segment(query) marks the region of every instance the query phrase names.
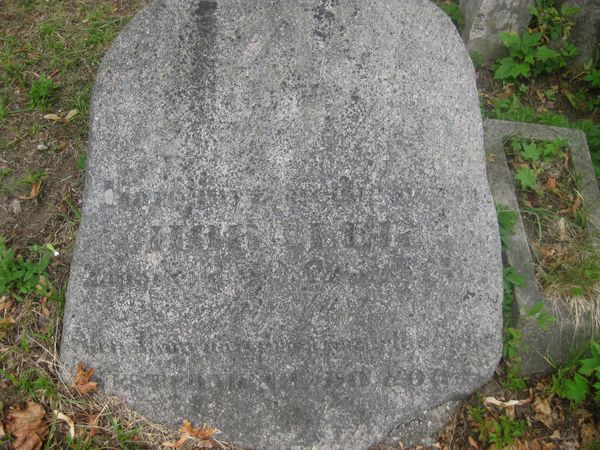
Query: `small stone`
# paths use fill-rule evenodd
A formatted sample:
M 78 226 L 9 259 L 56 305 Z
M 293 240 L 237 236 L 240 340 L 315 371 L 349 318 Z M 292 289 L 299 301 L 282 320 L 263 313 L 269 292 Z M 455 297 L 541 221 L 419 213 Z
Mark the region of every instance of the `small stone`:
M 20 203 L 21 202 L 17 199 L 13 199 L 11 203 L 11 208 L 13 212 L 15 215 L 19 214 L 22 210 Z

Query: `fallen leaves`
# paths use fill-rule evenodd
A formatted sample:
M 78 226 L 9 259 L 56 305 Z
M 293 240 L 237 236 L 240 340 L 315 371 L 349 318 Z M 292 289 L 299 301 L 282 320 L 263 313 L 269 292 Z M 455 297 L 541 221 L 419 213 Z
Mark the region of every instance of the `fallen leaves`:
M 56 114 L 47 114 L 43 116 L 44 118 L 45 119 L 57 122 L 63 123 L 67 123 L 70 121 L 80 113 L 77 109 L 74 109 L 70 111 L 63 117 L 62 117 Z
M 94 372 L 94 368 L 86 368 L 82 362 L 78 362 L 76 372 L 74 379 L 73 384 L 75 388 L 79 393 L 83 394 L 87 394 L 97 389 L 97 382 L 90 381 Z
M 30 200 L 34 199 L 38 197 L 41 191 L 42 184 L 42 180 L 39 180 L 32 183 L 31 182 L 31 187 L 30 194 L 27 196 L 19 196 L 18 199 L 21 200 Z
M 69 427 L 69 434 L 73 439 L 75 436 L 75 425 L 73 420 L 69 417 L 63 413 L 57 410 L 54 410 L 54 414 L 57 419 L 66 422 Z
M 192 424 L 188 420 L 184 420 L 182 426 L 178 431 L 183 434 L 177 442 L 166 442 L 161 445 L 167 448 L 173 448 L 177 449 L 183 446 L 187 440 L 191 438 L 201 440 L 204 447 L 212 447 L 212 443 L 206 440 L 219 433 L 219 429 L 204 426 L 201 428 L 193 428 Z
M 11 409 L 8 414 L 7 430 L 14 438 L 12 445 L 13 450 L 37 450 L 41 449 L 44 440 L 48 433 L 48 427 L 44 420 L 45 414 L 44 408 L 40 405 L 32 401 L 28 401 L 26 410 L 16 409 Z

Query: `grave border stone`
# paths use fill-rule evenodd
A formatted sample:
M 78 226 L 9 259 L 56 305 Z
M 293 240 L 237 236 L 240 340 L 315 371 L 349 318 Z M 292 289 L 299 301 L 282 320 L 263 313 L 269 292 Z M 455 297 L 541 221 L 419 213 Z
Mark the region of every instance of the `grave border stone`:
M 584 315 L 578 317 L 563 302 L 544 298 L 536 282 L 534 264 L 519 208 L 514 186 L 514 178 L 509 170 L 503 144 L 507 138 L 513 136 L 546 141 L 559 138 L 568 141 L 575 171 L 582 178 L 581 189 L 584 204 L 589 210 L 588 229 L 596 244 L 600 243 L 597 235 L 600 231 L 600 195 L 585 135 L 581 130 L 534 124 L 486 119 L 484 123 L 484 138 L 486 153 L 486 163 L 489 181 L 495 203 L 516 211 L 516 224 L 504 254 L 507 264 L 514 267 L 526 280 L 526 284 L 523 288 L 515 287 L 514 297 L 513 326 L 523 333 L 521 344 L 525 352 L 521 368 L 522 375 L 527 375 L 542 372 L 551 367 L 551 363 L 565 361 L 574 350 L 582 346 L 598 332 L 591 318 Z M 557 318 L 556 323 L 543 331 L 536 322 L 535 317 L 528 317 L 526 312 L 541 300 L 544 302 L 546 309 Z

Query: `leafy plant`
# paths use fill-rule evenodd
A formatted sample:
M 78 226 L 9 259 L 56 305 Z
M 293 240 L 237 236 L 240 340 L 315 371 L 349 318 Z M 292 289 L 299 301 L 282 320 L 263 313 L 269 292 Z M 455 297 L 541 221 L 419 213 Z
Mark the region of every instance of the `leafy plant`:
M 554 324 L 557 320 L 555 316 L 551 314 L 546 310 L 544 301 L 539 301 L 532 307 L 527 311 L 527 316 L 535 318 L 539 327 L 543 330 L 547 330 L 550 326 Z
M 459 5 L 454 2 L 446 0 L 447 1 L 436 1 L 437 5 L 449 16 L 457 28 L 463 27 L 464 21 L 460 9 Z
M 499 226 L 499 230 L 501 241 L 502 250 L 506 250 L 508 247 L 508 241 L 509 237 L 513 234 L 516 221 L 516 215 L 515 211 L 507 209 L 498 205 L 496 207 L 497 213 L 497 217 Z
M 50 78 L 42 74 L 37 80 L 33 80 L 28 95 L 30 99 L 30 108 L 35 109 L 36 108 L 42 110 L 42 111 L 51 106 L 55 99 L 56 90 L 58 89 L 58 85 Z
M 596 173 L 597 178 L 600 180 L 600 127 L 594 121 L 587 119 L 575 122 L 571 122 L 563 115 L 550 112 L 539 112 L 530 107 L 523 104 L 517 95 L 513 95 L 503 99 L 494 100 L 494 109 L 486 114 L 490 117 L 505 120 L 534 123 L 538 123 L 548 125 L 580 129 L 585 133 Z
M 501 415 L 493 426 L 493 431 L 490 432 L 489 437 L 489 443 L 496 444 L 496 448 L 503 448 L 506 446 L 511 446 L 514 442 L 515 438 L 524 436 L 527 426 L 525 420 L 515 420 L 505 415 Z
M 37 248 L 32 249 L 40 254 L 39 260 L 35 261 L 23 258 L 21 255 L 15 256 L 13 248 L 8 248 L 4 237 L 0 236 L 0 295 L 8 294 L 13 296 L 18 299 L 23 295 L 34 293 L 42 295 L 47 295 L 51 287 L 48 274 L 46 270 L 50 261 L 50 252 L 48 248 L 41 250 Z
M 558 10 L 553 0 L 536 0 L 536 5 L 529 8 L 533 16 L 531 26 L 525 33 L 520 35 L 514 32 L 505 32 L 500 35 L 501 40 L 508 52 L 508 56 L 501 58 L 495 66 L 494 75 L 495 79 L 511 82 L 534 78 L 542 74 L 548 74 L 567 67 L 569 59 L 577 54 L 577 49 L 568 41 L 569 33 L 573 24 L 572 17 L 579 12 L 579 8 L 572 8 L 565 5 Z
M 600 403 L 600 343 L 592 341 L 590 347 L 588 354 L 589 358 L 576 358 L 576 364 L 568 365 L 560 370 L 553 377 L 551 389 L 560 396 L 570 400 L 577 404 L 581 404 L 590 394 L 596 402 Z
M 125 450 L 134 450 L 139 448 L 137 444 L 134 441 L 134 439 L 139 432 L 139 429 L 135 429 L 127 430 L 119 423 L 117 419 L 113 417 L 111 420 L 111 427 L 114 433 L 120 449 Z
M 549 42 L 565 40 L 569 38 L 570 32 L 574 23 L 572 18 L 582 10 L 577 7 L 571 7 L 566 4 L 561 5 L 560 9 L 557 8 L 557 0 L 536 0 L 535 5 L 528 8 L 532 15 L 532 19 L 530 24 L 531 28 L 535 29 L 542 33 L 545 42 Z

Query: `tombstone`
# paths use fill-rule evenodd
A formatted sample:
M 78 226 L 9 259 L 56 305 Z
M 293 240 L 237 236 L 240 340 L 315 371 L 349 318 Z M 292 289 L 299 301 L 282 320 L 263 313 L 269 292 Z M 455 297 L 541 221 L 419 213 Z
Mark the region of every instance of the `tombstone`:
M 535 0 L 460 0 L 460 8 L 465 22 L 462 31 L 462 36 L 470 51 L 478 52 L 486 61 L 492 61 L 506 53 L 506 49 L 500 39 L 500 33 L 505 32 L 515 32 L 520 33 L 525 30 L 531 19 L 529 8 L 535 5 Z
M 220 428 L 220 438 L 244 447 L 362 449 L 383 439 L 389 429 L 410 421 L 424 411 L 471 393 L 491 377 L 502 351 L 500 246 L 494 208 L 485 175 L 482 128 L 473 66 L 451 21 L 429 1 L 302 0 L 297 2 L 245 0 L 163 0 L 152 3 L 121 33 L 101 66 L 92 101 L 89 161 L 82 219 L 68 288 L 61 358 L 70 371 L 79 360 L 94 368 L 105 392 L 122 397 L 147 417 L 177 426 L 184 419 Z

